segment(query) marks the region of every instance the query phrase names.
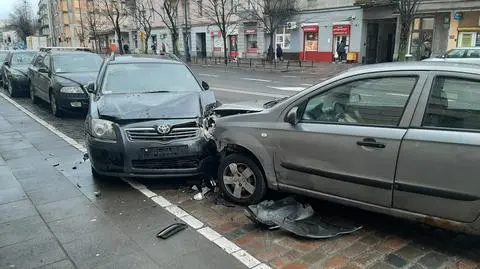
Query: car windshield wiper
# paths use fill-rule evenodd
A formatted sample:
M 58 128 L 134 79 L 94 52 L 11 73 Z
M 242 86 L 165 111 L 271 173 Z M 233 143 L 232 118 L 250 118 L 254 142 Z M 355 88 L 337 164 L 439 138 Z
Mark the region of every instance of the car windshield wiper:
M 159 91 L 147 91 L 142 93 L 167 93 L 172 91 L 161 90 L 157 90 Z
M 268 102 L 263 105 L 265 109 L 266 108 L 269 108 L 274 106 L 280 102 L 281 102 L 289 97 L 284 97 L 282 98 L 273 100 Z

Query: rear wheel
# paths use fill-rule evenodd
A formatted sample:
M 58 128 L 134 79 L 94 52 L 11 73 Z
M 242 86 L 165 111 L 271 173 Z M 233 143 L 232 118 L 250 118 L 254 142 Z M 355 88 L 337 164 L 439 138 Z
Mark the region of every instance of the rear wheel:
M 240 154 L 230 154 L 220 164 L 218 172 L 218 178 L 220 185 L 220 187 L 227 198 L 236 203 L 244 205 L 255 204 L 261 201 L 264 197 L 267 190 L 267 186 L 262 172 L 259 166 L 247 156 Z

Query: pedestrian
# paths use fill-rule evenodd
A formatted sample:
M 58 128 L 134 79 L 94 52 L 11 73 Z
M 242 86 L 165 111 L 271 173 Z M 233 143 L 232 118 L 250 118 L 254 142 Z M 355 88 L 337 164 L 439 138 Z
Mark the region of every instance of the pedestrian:
M 283 61 L 283 51 L 280 44 L 277 44 L 276 53 L 276 54 L 278 61 L 284 62 Z
M 157 46 L 156 42 L 154 42 L 151 47 L 153 54 L 157 54 Z
M 337 46 L 337 52 L 339 61 L 342 62 L 344 59 L 346 51 L 345 47 L 346 47 L 345 41 L 343 39 Z
M 128 44 L 124 44 L 123 47 L 125 55 L 126 54 L 130 54 L 129 47 L 129 45 Z
M 166 53 L 166 46 L 164 42 L 163 41 L 161 47 L 162 53 Z

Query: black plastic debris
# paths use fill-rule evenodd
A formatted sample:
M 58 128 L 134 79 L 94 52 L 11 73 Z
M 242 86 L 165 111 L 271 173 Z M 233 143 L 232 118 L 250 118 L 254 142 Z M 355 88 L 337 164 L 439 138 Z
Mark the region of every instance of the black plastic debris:
M 83 161 L 85 161 L 89 159 L 89 156 L 86 152 L 83 157 Z
M 100 197 L 101 196 L 101 192 L 97 191 L 95 193 L 94 191 L 94 195 L 97 197 Z
M 81 188 L 81 185 L 78 183 L 75 185 L 79 188 Z
M 161 231 L 157 234 L 157 237 L 164 239 L 166 239 L 170 237 L 187 228 L 188 227 L 186 224 L 180 223 L 175 223 L 167 227 Z
M 53 163 L 53 167 L 56 167 L 60 165 L 59 163 L 55 163 L 54 165 Z
M 362 226 L 347 220 L 339 217 L 325 216 L 315 213 L 310 205 L 300 203 L 291 197 L 276 201 L 264 201 L 256 205 L 249 206 L 245 211 L 246 216 L 254 223 L 265 226 L 269 229 L 273 229 L 280 228 L 301 237 L 317 239 L 324 239 L 346 234 L 352 233 L 362 228 Z
M 77 169 L 77 166 L 73 166 L 72 169 L 75 170 Z

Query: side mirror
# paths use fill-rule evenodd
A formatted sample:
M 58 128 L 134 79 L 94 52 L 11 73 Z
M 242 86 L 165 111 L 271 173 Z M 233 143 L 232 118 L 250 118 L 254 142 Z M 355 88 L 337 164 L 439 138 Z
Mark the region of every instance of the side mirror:
M 201 84 L 203 89 L 205 90 L 209 90 L 210 88 L 208 84 L 209 83 L 207 83 L 204 81 L 203 80 Z
M 291 125 L 295 125 L 297 124 L 299 120 L 297 115 L 298 113 L 298 107 L 293 107 L 288 113 L 286 117 L 286 122 L 290 123 Z
M 94 82 L 90 82 L 87 86 L 86 89 L 88 93 L 95 93 L 95 84 Z
M 48 73 L 49 72 L 47 67 L 39 67 L 38 72 L 43 73 Z

